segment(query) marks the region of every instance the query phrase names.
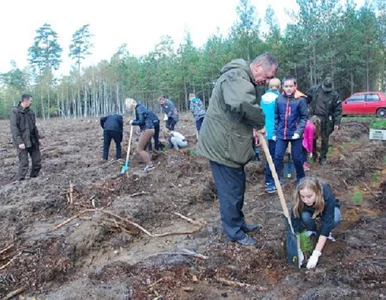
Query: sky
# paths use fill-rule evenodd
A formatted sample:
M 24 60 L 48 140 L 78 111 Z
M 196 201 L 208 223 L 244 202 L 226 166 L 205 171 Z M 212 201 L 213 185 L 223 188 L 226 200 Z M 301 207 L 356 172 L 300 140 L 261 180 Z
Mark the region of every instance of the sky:
M 58 41 L 63 49 L 61 66 L 59 70 L 61 74 L 68 74 L 72 62 L 68 57 L 68 49 L 74 32 L 86 24 L 90 24 L 90 31 L 94 36 L 92 40 L 93 44 L 92 55 L 86 58 L 83 65 L 93 65 L 104 59 L 110 59 L 120 46 L 126 42 L 130 54 L 137 56 L 144 55 L 152 51 L 162 36 L 168 35 L 172 37 L 176 45 L 182 42 L 188 30 L 196 47 L 202 46 L 212 34 L 219 32 L 226 35 L 238 18 L 236 11 L 239 0 L 196 0 L 192 1 L 182 0 L 79 0 L 10 0 L 2 2 L 0 13 L 0 34 L 1 38 L 0 55 L 0 74 L 12 70 L 11 60 L 15 61 L 18 68 L 22 69 L 28 65 L 28 48 L 32 46 L 36 31 L 47 22 L 58 35 Z M 249 0 L 255 7 L 259 17 L 263 20 L 268 3 L 273 7 L 283 29 L 290 19 L 285 13 L 285 9 L 297 9 L 296 0 L 286 0 L 283 7 L 283 0 Z

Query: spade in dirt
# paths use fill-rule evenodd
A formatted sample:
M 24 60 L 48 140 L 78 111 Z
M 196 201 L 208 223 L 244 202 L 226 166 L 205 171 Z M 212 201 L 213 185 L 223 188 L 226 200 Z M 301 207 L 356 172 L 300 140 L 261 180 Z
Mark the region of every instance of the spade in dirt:
M 294 231 L 291 220 L 289 212 L 281 185 L 275 168 L 264 136 L 260 134 L 259 140 L 264 152 L 270 168 L 277 190 L 281 204 L 285 219 L 286 231 L 286 237 L 287 259 L 287 263 L 295 265 L 300 267 L 301 263 L 299 257 L 300 253 L 298 251 L 300 244 L 300 242 L 297 237 Z
M 133 126 L 131 126 L 130 130 L 128 146 L 126 157 L 125 164 L 121 169 L 121 174 L 124 174 L 129 168 L 129 157 L 130 153 L 131 143 L 133 132 Z
M 283 177 L 289 179 L 294 178 L 295 172 L 294 165 L 291 156 L 291 143 L 288 144 L 287 153 L 287 161 L 284 162 L 283 171 Z

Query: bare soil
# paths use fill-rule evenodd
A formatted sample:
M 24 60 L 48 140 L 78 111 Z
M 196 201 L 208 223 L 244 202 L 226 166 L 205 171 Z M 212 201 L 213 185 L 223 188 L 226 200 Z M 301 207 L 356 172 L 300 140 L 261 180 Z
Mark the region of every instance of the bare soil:
M 43 167 L 40 176 L 20 182 L 15 181 L 18 164 L 15 150 L 12 145 L 8 121 L 1 121 L 0 144 L 0 298 L 20 289 L 18 295 L 7 299 L 134 299 L 376 299 L 386 298 L 386 199 L 386 142 L 368 140 L 368 124 L 353 121 L 345 122 L 340 131 L 331 136 L 331 149 L 326 167 L 312 164 L 310 174 L 317 176 L 331 185 L 342 204 L 343 223 L 335 231 L 336 242 L 329 241 L 315 270 L 299 269 L 287 264 L 285 250 L 285 227 L 277 194 L 264 194 L 264 156 L 261 162 L 251 162 L 246 166 L 247 188 L 244 210 L 248 222 L 262 224 L 262 231 L 250 235 L 258 241 L 257 248 L 246 248 L 233 243 L 227 243 L 221 229 L 219 209 L 208 161 L 195 155 L 194 121 L 187 114 L 175 128 L 190 138 L 189 148 L 181 152 L 170 150 L 153 157 L 156 168 L 147 174 L 143 170 L 144 165 L 135 150 L 136 136 L 133 141 L 129 170 L 124 174 L 120 174 L 124 161 L 102 161 L 102 133 L 98 119 L 58 120 L 39 121 L 38 126 L 45 136 L 42 148 Z M 288 179 L 283 187 L 289 205 L 294 183 Z M 127 147 L 128 133 L 125 132 L 123 147 Z M 115 148 L 112 144 L 109 157 L 114 158 Z

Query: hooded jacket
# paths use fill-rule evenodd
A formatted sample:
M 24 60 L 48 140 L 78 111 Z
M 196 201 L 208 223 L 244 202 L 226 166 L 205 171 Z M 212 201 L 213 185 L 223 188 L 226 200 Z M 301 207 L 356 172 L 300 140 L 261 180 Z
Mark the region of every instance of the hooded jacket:
M 215 162 L 229 167 L 238 168 L 242 167 L 254 157 L 254 153 L 252 145 L 253 135 L 253 128 L 259 129 L 263 128 L 265 119 L 262 111 L 257 103 L 258 97 L 255 83 L 249 66 L 245 60 L 237 59 L 224 66 L 221 71 L 221 75 L 216 82 L 203 123 L 200 133 L 197 148 L 197 153 Z
M 101 127 L 105 130 L 114 131 L 123 132 L 123 119 L 122 115 L 118 114 L 112 114 L 105 117 L 101 117 L 100 119 L 100 123 Z
M 190 110 L 192 113 L 195 119 L 195 120 L 199 120 L 199 119 L 204 117 L 205 115 L 205 107 L 203 103 L 199 98 L 195 97 L 190 100 Z
M 41 137 L 36 126 L 36 118 L 33 110 L 28 107 L 24 109 L 20 104 L 13 108 L 10 115 L 10 127 L 13 140 L 13 144 L 17 147 L 21 144 L 25 144 L 25 148 L 29 148 L 34 145 L 38 144 Z
M 143 131 L 147 129 L 153 129 L 158 122 L 159 124 L 159 120 L 157 116 L 151 111 L 147 109 L 147 107 L 142 104 L 138 103 L 135 108 L 136 118 L 132 123 L 133 126 L 139 126 L 141 130 L 142 131 Z
M 274 134 L 277 138 L 287 140 L 291 139 L 296 132 L 301 137 L 302 137 L 306 124 L 308 117 L 308 113 L 307 106 L 304 94 L 296 90 L 292 95 L 287 95 L 283 92 L 276 100 L 275 111 L 275 125 Z

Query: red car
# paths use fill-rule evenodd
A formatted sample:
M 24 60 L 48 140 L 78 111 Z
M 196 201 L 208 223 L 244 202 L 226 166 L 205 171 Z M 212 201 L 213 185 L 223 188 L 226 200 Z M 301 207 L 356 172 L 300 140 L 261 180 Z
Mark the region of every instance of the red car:
M 372 92 L 361 92 L 355 93 L 346 99 L 342 103 L 343 115 L 375 115 L 378 117 L 386 118 L 386 94 L 382 92 L 376 91 Z

